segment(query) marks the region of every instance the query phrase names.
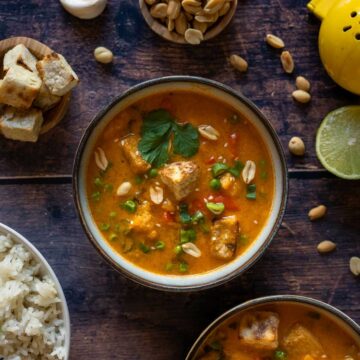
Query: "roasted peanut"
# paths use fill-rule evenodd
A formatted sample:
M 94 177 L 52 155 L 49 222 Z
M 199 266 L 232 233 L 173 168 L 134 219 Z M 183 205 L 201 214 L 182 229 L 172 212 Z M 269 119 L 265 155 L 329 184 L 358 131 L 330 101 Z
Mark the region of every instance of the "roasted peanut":
M 322 205 L 320 205 L 316 207 L 311 209 L 308 214 L 310 220 L 313 221 L 321 218 L 325 216 L 327 210 L 326 206 Z
M 303 141 L 300 137 L 294 137 L 290 139 L 288 146 L 290 152 L 294 155 L 299 156 L 303 156 L 305 152 L 305 145 Z

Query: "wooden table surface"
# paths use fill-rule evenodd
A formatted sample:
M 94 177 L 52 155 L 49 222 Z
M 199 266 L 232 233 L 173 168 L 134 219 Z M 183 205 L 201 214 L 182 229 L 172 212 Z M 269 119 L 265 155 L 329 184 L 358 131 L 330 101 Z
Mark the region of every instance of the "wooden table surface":
M 307 13 L 305 0 L 265 0 L 240 1 L 235 19 L 227 30 L 217 38 L 198 47 L 174 45 L 164 41 L 150 31 L 139 12 L 137 0 L 111 0 L 102 16 L 92 21 L 81 21 L 67 14 L 56 0 L 9 0 L 0 2 L 0 37 L 22 36 L 37 38 L 65 56 L 81 78 L 81 85 L 74 91 L 68 115 L 58 127 L 44 136 L 35 144 L 19 143 L 0 139 L 0 221 L 16 229 L 36 245 L 53 267 L 64 289 L 71 315 L 72 329 L 71 359 L 149 359 L 153 360 L 184 359 L 186 352 L 204 327 L 224 311 L 248 299 L 270 294 L 301 294 L 322 300 L 338 307 L 356 321 L 360 321 L 359 281 L 350 272 L 348 266 L 349 257 L 360 254 L 360 183 L 337 179 L 325 171 L 317 161 L 314 150 L 314 140 L 317 127 L 328 112 L 343 105 L 360 103 L 358 98 L 337 87 L 326 74 L 321 65 L 317 49 L 318 21 Z M 290 138 L 297 134 L 304 139 L 307 148 L 306 157 L 296 159 L 287 154 L 290 180 L 290 194 L 285 220 L 294 233 L 282 228 L 263 258 L 246 274 L 221 287 L 202 292 L 187 294 L 165 293 L 147 289 L 128 280 L 110 268 L 92 247 L 83 232 L 74 209 L 71 182 L 72 163 L 78 142 L 92 118 L 116 95 L 142 81 L 162 76 L 181 74 L 203 76 L 222 82 L 243 93 L 257 104 L 275 127 L 285 149 Z M 284 39 L 296 62 L 295 75 L 285 75 L 279 63 L 279 54 L 264 43 L 263 38 L 267 32 L 273 32 Z M 291 99 L 295 77 L 301 74 L 311 79 L 313 99 L 309 105 L 298 105 Z M 105 66 L 95 62 L 92 53 L 96 46 L 108 46 L 116 56 L 113 64 Z M 227 58 L 235 52 L 249 60 L 249 73 L 240 76 L 229 66 Z M 307 220 L 308 209 L 320 203 L 326 204 L 329 210 L 325 219 L 312 223 Z M 337 243 L 337 251 L 322 257 L 316 251 L 317 242 L 329 238 Z

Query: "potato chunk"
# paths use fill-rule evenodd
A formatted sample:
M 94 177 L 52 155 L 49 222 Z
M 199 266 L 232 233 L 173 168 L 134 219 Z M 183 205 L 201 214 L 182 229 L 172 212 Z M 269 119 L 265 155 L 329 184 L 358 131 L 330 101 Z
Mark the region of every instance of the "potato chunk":
M 195 187 L 200 175 L 200 170 L 198 165 L 193 162 L 189 161 L 184 161 L 180 162 L 175 162 L 165 166 L 159 173 L 162 181 L 166 185 L 167 185 L 174 195 L 177 200 L 180 200 L 184 198 L 194 191 Z
M 211 229 L 211 239 L 210 248 L 211 254 L 215 257 L 220 259 L 227 260 L 231 259 L 235 254 L 238 239 L 239 235 L 239 224 L 236 216 L 228 216 L 216 221 L 215 222 Z
M 315 358 L 320 358 L 320 356 L 325 355 L 324 349 L 318 340 L 308 329 L 303 326 L 299 324 L 295 324 L 290 330 L 290 332 L 283 338 L 282 342 L 282 346 L 287 352 L 291 354 L 293 360 L 302 360 L 307 354 Z
M 141 155 L 138 149 L 138 145 L 139 139 L 134 135 L 130 135 L 123 139 L 122 139 L 120 143 L 123 153 L 130 165 L 132 170 L 137 174 L 141 174 L 147 172 L 152 166 L 144 160 Z
M 278 346 L 278 335 L 279 317 L 277 313 L 264 311 L 256 311 L 244 315 L 241 320 L 239 328 L 239 337 L 241 345 L 257 350 L 275 350 Z
M 9 107 L 7 107 L 4 113 L 0 119 L 0 129 L 2 133 L 6 138 L 16 140 L 25 141 L 36 142 L 38 138 L 43 120 L 42 112 L 36 109 L 24 110 L 20 110 Z
M 38 94 L 41 86 L 41 81 L 38 75 L 22 67 L 18 66 L 12 66 L 7 72 L 3 80 L 0 81 L 0 103 L 6 104 L 18 108 L 27 109 L 31 107 L 33 101 Z
M 36 64 L 38 60 L 36 58 L 23 44 L 19 44 L 7 52 L 4 57 L 3 64 L 3 68 L 6 73 L 11 67 L 18 65 L 22 66 L 33 72 L 37 74 Z

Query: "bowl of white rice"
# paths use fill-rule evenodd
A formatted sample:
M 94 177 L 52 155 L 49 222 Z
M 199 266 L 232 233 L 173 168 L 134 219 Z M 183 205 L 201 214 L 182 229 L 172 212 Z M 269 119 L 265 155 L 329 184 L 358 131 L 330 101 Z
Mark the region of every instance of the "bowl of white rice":
M 70 338 L 70 317 L 65 297 L 60 284 L 54 272 L 43 256 L 28 240 L 12 229 L 0 223 L 0 360 L 31 360 L 35 359 L 64 360 L 69 360 Z

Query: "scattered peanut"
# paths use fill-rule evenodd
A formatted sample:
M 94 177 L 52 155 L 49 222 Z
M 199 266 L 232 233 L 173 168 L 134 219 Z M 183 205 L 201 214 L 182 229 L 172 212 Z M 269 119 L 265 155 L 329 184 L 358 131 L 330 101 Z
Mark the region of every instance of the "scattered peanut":
M 101 63 L 106 64 L 111 63 L 113 60 L 113 55 L 112 51 L 104 47 L 97 47 L 94 51 L 94 56 L 96 60 L 97 61 Z
M 132 187 L 132 184 L 129 182 L 123 182 L 118 188 L 116 193 L 118 197 L 119 196 L 124 196 L 128 194 Z
M 215 141 L 219 139 L 220 134 L 215 128 L 210 125 L 200 125 L 199 127 L 198 125 L 198 130 L 201 136 L 209 140 Z
M 229 60 L 230 60 L 231 65 L 237 70 L 241 72 L 246 72 L 248 68 L 248 64 L 246 60 L 239 56 L 235 54 L 234 54 L 232 55 L 231 55 Z
M 311 209 L 308 214 L 310 220 L 313 221 L 321 218 L 325 215 L 327 210 L 326 206 L 322 205 L 320 205 L 316 207 Z
M 284 41 L 280 38 L 276 36 L 271 34 L 267 34 L 266 36 L 266 40 L 267 44 L 274 48 L 279 49 L 281 49 L 285 47 L 285 45 Z
M 197 258 L 201 256 L 201 252 L 199 248 L 193 243 L 191 242 L 189 242 L 182 245 L 182 249 L 185 253 L 189 255 Z
M 305 145 L 303 141 L 300 137 L 292 137 L 289 142 L 288 147 L 290 152 L 294 155 L 299 156 L 303 156 L 305 153 Z
M 296 87 L 300 90 L 302 90 L 306 92 L 309 92 L 310 88 L 310 83 L 306 78 L 302 76 L 298 76 L 296 79 Z
M 350 260 L 349 264 L 351 272 L 356 276 L 359 276 L 360 274 L 360 258 L 358 257 L 352 257 Z
M 245 184 L 249 184 L 254 180 L 256 172 L 256 165 L 254 161 L 248 160 L 247 160 L 245 164 L 245 166 L 242 172 L 242 177 Z
M 289 51 L 283 51 L 281 55 L 281 61 L 283 68 L 286 73 L 291 74 L 294 70 L 295 67 L 294 62 L 292 56 Z
M 153 203 L 158 205 L 162 203 L 164 198 L 164 193 L 162 188 L 158 186 L 154 186 L 156 187 L 150 187 L 149 192 L 150 190 L 150 197 Z
M 185 40 L 190 44 L 195 45 L 199 45 L 203 39 L 203 33 L 199 30 L 190 28 L 186 30 L 184 36 L 185 36 Z
M 153 5 L 150 10 L 150 13 L 153 18 L 161 19 L 165 19 L 167 17 L 167 13 L 168 5 L 165 3 L 158 3 L 154 5 Z
M 95 156 L 95 162 L 99 169 L 103 171 L 105 171 L 107 168 L 109 164 L 104 151 L 102 148 L 98 147 L 94 154 Z
M 317 249 L 319 253 L 327 253 L 332 251 L 335 250 L 336 246 L 337 245 L 333 242 L 329 240 L 324 240 L 317 245 Z
M 297 101 L 301 103 L 308 103 L 311 99 L 311 95 L 307 92 L 303 90 L 295 90 L 292 94 L 293 98 Z

